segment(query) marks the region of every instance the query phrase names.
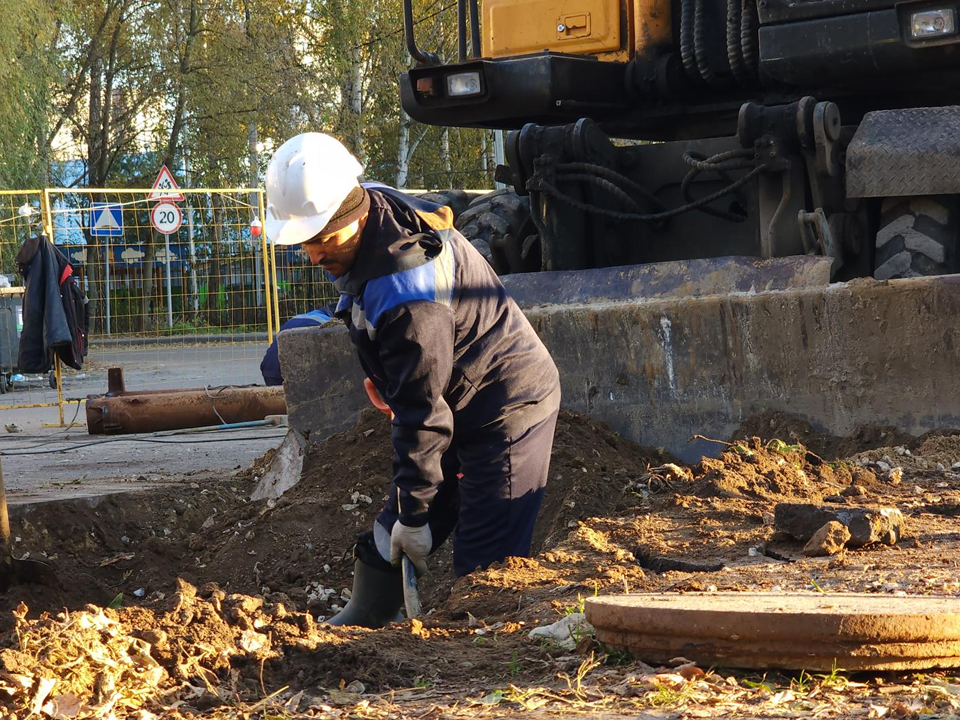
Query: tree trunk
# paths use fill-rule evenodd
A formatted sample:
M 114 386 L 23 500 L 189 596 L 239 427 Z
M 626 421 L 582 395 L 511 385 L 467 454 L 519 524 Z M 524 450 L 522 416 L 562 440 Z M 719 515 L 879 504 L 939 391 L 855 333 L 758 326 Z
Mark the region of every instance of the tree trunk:
M 405 188 L 408 180 L 411 151 L 410 144 L 410 132 L 411 120 L 401 107 L 400 112 L 400 118 L 397 162 L 396 185 L 397 188 Z
M 93 59 L 90 66 L 88 130 L 87 132 L 88 156 L 87 182 L 89 187 L 102 187 L 99 171 L 102 167 L 102 130 L 103 126 L 102 111 L 103 59 L 97 54 Z M 105 295 L 103 286 L 104 270 L 99 237 L 87 232 L 86 270 L 89 281 L 88 296 L 91 321 L 90 333 L 97 334 L 104 332 L 103 321 L 104 314 L 101 299 Z M 90 201 L 99 201 L 101 197 L 90 195 Z
M 443 164 L 445 176 L 442 182 L 436 182 L 437 187 L 453 188 L 453 172 L 452 161 L 450 151 L 449 132 L 449 128 L 443 127 L 440 132 L 441 150 L 441 157 Z

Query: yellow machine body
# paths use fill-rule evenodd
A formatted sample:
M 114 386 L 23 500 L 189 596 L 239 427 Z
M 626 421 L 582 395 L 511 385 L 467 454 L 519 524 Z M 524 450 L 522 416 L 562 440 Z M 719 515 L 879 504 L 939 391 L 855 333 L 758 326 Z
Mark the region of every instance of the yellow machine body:
M 546 52 L 592 55 L 603 61 L 625 62 L 636 56 L 652 55 L 671 43 L 670 0 L 486 0 L 482 5 L 482 51 L 485 58 L 513 57 Z

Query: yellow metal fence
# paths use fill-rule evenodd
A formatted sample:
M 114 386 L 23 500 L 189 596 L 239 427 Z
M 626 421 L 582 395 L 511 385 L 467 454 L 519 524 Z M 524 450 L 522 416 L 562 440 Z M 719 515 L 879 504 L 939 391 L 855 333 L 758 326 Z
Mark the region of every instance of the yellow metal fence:
M 65 408 L 89 394 L 105 393 L 107 368 L 123 367 L 128 390 L 262 384 L 259 365 L 263 353 L 284 320 L 300 313 L 335 303 L 333 287 L 320 269 L 313 268 L 298 249 L 268 247 L 265 236 L 253 231 L 263 213 L 264 198 L 261 189 L 239 188 L 181 189 L 183 199 L 151 199 L 149 189 L 54 189 L 0 192 L 0 271 L 15 286 L 23 285 L 13 259 L 24 240 L 42 231 L 66 254 L 89 301 L 89 352 L 80 372 L 56 365 L 55 376 L 31 376 L 18 372 L 15 347 L 3 356 L 4 340 L 0 331 L 0 370 L 9 393 L 0 397 L 0 412 L 29 407 L 59 406 L 62 425 Z M 0 327 L 3 331 L 4 304 L 17 290 L 7 290 L 8 296 L 0 296 Z

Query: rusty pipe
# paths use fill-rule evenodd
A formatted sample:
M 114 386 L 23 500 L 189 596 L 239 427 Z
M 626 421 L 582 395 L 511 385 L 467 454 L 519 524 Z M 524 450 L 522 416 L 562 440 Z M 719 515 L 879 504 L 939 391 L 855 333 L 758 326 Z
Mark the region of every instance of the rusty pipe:
M 287 413 L 283 387 L 264 387 L 203 389 L 167 392 L 151 392 L 147 394 L 126 394 L 115 397 L 105 396 L 89 398 L 86 404 L 88 434 L 123 434 L 153 432 L 261 420 L 270 415 L 281 415 Z

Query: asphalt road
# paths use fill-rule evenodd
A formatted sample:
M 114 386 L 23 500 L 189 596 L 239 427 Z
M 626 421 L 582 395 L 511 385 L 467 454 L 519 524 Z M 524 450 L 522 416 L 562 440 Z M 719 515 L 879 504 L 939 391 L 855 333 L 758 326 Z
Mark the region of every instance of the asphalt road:
M 108 437 L 87 435 L 82 403 L 73 402 L 65 408 L 65 423 L 75 417 L 80 426 L 67 429 L 44 426 L 58 421 L 57 408 L 0 409 L 0 447 L 5 481 L 12 503 L 83 496 L 150 487 L 163 482 L 222 479 L 279 444 L 284 431 L 274 428 L 186 435 L 170 437 L 136 436 Z M 106 392 L 108 367 L 123 367 L 127 389 L 165 389 L 228 385 L 262 384 L 258 366 L 265 347 L 262 342 L 231 345 L 155 346 L 144 348 L 111 348 L 107 351 L 94 351 L 82 373 L 68 372 L 64 378 L 64 397 L 76 399 Z M 49 387 L 46 377 L 37 377 L 0 397 L 0 405 L 56 402 L 56 392 Z M 15 424 L 20 432 L 6 432 L 6 426 Z

